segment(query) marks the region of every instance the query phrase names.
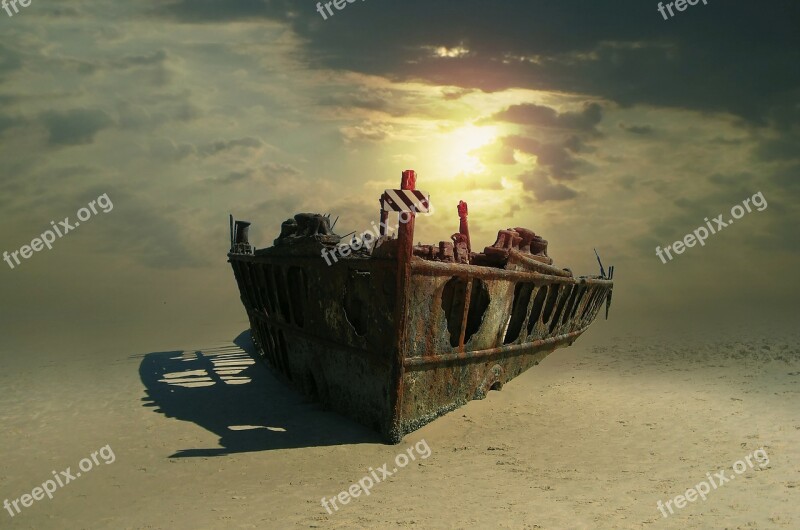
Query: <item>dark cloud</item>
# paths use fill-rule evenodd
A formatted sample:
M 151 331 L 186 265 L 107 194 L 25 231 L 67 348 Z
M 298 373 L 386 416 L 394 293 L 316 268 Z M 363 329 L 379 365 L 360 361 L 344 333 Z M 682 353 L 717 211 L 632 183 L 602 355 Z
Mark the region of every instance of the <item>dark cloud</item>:
M 117 104 L 118 122 L 121 129 L 140 130 L 153 128 L 157 123 L 157 121 L 144 105 L 135 104 L 128 101 L 121 101 Z
M 442 95 L 445 100 L 457 100 L 469 94 L 474 92 L 473 90 L 465 89 L 445 89 L 442 91 Z
M 325 106 L 330 106 L 341 107 L 351 109 L 360 109 L 380 111 L 389 113 L 392 109 L 393 105 L 388 96 L 371 91 L 361 90 L 353 93 L 330 95 L 324 97 L 320 99 L 319 104 Z
M 178 143 L 169 139 L 158 138 L 150 141 L 150 153 L 156 158 L 168 162 L 175 162 L 183 159 L 190 155 L 198 153 L 195 146 L 184 142 Z
M 765 161 L 800 160 L 800 134 L 795 135 L 786 135 L 780 138 L 775 138 L 763 141 L 759 145 L 754 151 L 754 155 L 758 158 Z
M 509 136 L 501 139 L 502 143 L 509 148 L 537 156 L 537 165 L 547 169 L 551 177 L 557 180 L 575 179 L 579 169 L 586 173 L 590 168 L 590 164 L 573 155 L 576 153 L 591 150 L 573 135 L 560 142 L 542 142 L 533 138 L 518 136 Z
M 118 118 L 117 122 L 120 128 L 140 131 L 149 131 L 171 122 L 185 122 L 195 120 L 203 115 L 203 111 L 190 100 L 190 94 L 181 96 L 171 95 L 149 97 L 145 98 L 135 97 L 135 101 L 125 100 L 117 102 L 116 109 Z
M 291 177 L 300 175 L 300 170 L 290 165 L 271 162 L 262 166 L 260 169 L 261 174 L 268 179 Z
M 97 109 L 84 109 L 78 108 L 65 111 L 48 111 L 42 114 L 41 118 L 49 133 L 48 141 L 50 145 L 79 145 L 92 143 L 96 134 L 100 131 L 112 125 L 113 121 L 104 111 Z
M 203 156 L 211 156 L 226 151 L 238 148 L 252 149 L 260 147 L 265 143 L 256 137 L 244 137 L 242 138 L 227 140 L 217 140 L 200 146 L 197 150 L 198 153 Z
M 798 160 L 793 164 L 789 165 L 774 172 L 771 180 L 777 189 L 787 189 L 791 191 L 794 196 L 800 199 L 800 160 Z
M 170 106 L 163 114 L 164 119 L 159 121 L 191 121 L 201 116 L 202 112 L 199 107 L 187 101 L 182 101 Z
M 162 3 L 156 8 L 155 12 L 180 21 L 193 23 L 212 22 L 226 22 L 258 18 L 285 18 L 288 9 L 280 5 L 285 2 L 264 0 L 180 0 L 171 2 Z
M 588 172 L 592 166 L 576 154 L 593 152 L 596 148 L 586 143 L 586 138 L 596 138 L 601 136 L 597 128 L 603 118 L 602 108 L 599 104 L 586 102 L 580 111 L 559 112 L 551 107 L 534 104 L 521 104 L 511 106 L 482 121 L 488 123 L 501 121 L 525 126 L 530 133 L 539 137 L 514 135 L 501 138 L 499 143 L 485 148 L 479 153 L 485 163 L 511 164 L 515 162 L 513 150 L 536 156 L 538 168 L 546 170 L 549 177 L 557 181 L 575 179 L 580 172 Z M 549 187 L 541 178 L 535 182 L 542 195 L 558 200 L 571 197 L 572 189 L 564 187 Z M 537 137 L 548 138 L 543 141 Z
M 731 139 L 719 136 L 709 140 L 709 143 L 717 145 L 726 146 L 733 146 L 742 145 L 745 143 L 745 139 L 741 138 Z
M 135 75 L 137 84 L 142 85 L 148 84 L 157 87 L 166 87 L 171 83 L 174 77 L 173 72 L 169 65 L 169 57 L 165 50 L 161 49 L 147 54 L 125 56 L 121 58 L 102 62 L 92 66 L 92 73 L 99 71 L 114 70 L 129 71 L 131 75 Z
M 398 80 L 419 80 L 466 89 L 493 91 L 520 87 L 597 95 L 623 105 L 646 104 L 710 111 L 726 111 L 755 122 L 777 121 L 794 124 L 800 115 L 796 107 L 800 53 L 800 4 L 793 0 L 774 0 L 768 3 L 730 2 L 696 6 L 665 22 L 653 5 L 634 0 L 607 2 L 528 0 L 507 0 L 491 7 L 481 0 L 442 1 L 408 0 L 399 3 L 365 2 L 328 21 L 321 20 L 312 2 L 299 5 L 288 0 L 259 1 L 255 0 L 182 0 L 156 6 L 154 14 L 186 22 L 212 23 L 265 17 L 287 23 L 306 41 L 306 51 L 312 65 L 382 75 Z M 440 47 L 453 48 L 461 46 L 468 52 L 448 58 L 430 52 Z
M 567 149 L 563 145 L 555 144 L 542 144 L 534 153 L 537 157 L 537 161 L 538 165 L 547 167 L 550 171 L 552 176 L 558 180 L 565 179 L 570 179 L 575 177 L 575 170 L 578 165 L 577 160 L 568 153 Z
M 470 155 L 479 157 L 484 164 L 493 164 L 510 165 L 516 162 L 513 149 L 501 141 L 498 141 L 474 150 L 470 152 Z
M 46 172 L 46 176 L 48 180 L 54 179 L 59 181 L 69 179 L 73 179 L 77 177 L 85 177 L 94 174 L 98 171 L 98 168 L 85 165 L 78 165 L 74 166 L 67 166 L 51 169 Z
M 40 7 L 41 11 L 41 16 L 44 16 L 54 18 L 73 18 L 84 15 L 77 8 L 72 7 L 53 5 L 49 5 Z
M 143 55 L 136 55 L 126 56 L 113 62 L 114 65 L 121 68 L 127 68 L 143 66 L 147 66 L 160 65 L 167 61 L 167 55 L 165 50 L 157 50 L 151 53 Z
M 280 180 L 299 176 L 302 173 L 292 165 L 270 162 L 258 168 L 231 172 L 225 177 L 221 179 L 216 179 L 215 182 L 220 182 L 224 184 L 230 183 L 247 182 L 266 182 L 275 183 Z
M 544 128 L 551 128 L 589 132 L 594 131 L 596 126 L 602 121 L 602 109 L 598 103 L 585 104 L 583 111 L 577 112 L 558 113 L 554 108 L 533 104 L 514 105 L 492 116 L 491 120 L 508 122 L 518 124 Z
M 22 66 L 22 54 L 18 51 L 10 48 L 0 43 L 0 81 L 4 80 L 6 76 L 10 73 L 20 69 Z
M 357 141 L 361 141 L 380 142 L 387 139 L 391 131 L 391 126 L 383 123 L 370 122 L 366 122 L 360 125 L 346 126 L 339 129 L 346 142 Z
M 20 119 L 15 117 L 2 114 L 0 114 L 0 135 L 6 130 L 11 128 L 21 123 Z
M 622 123 L 619 124 L 620 129 L 635 135 L 649 135 L 653 134 L 654 130 L 651 126 L 629 125 Z
M 514 151 L 536 156 L 539 169 L 546 172 L 553 179 L 558 181 L 575 179 L 579 173 L 586 173 L 592 169 L 590 164 L 576 155 L 580 153 L 595 152 L 595 147 L 585 144 L 582 139 L 575 135 L 569 135 L 563 141 L 547 142 L 525 136 L 510 136 L 502 137 L 496 142 L 475 150 L 470 153 L 479 157 L 484 164 L 491 164 L 510 165 L 515 164 Z M 548 194 L 540 182 L 539 189 Z
M 130 72 L 135 78 L 137 85 L 148 84 L 159 87 L 167 86 L 173 78 L 173 74 L 168 65 L 168 56 L 165 50 L 157 50 L 143 55 L 129 55 L 111 59 L 88 59 L 84 57 L 62 56 L 47 57 L 48 66 L 72 72 L 86 76 L 101 74 L 107 76 L 113 71 Z
M 534 192 L 537 200 L 544 202 L 547 201 L 563 201 L 575 198 L 579 194 L 575 190 L 561 183 L 554 183 L 545 173 L 537 171 L 530 174 L 524 175 L 519 179 L 523 184 L 523 188 Z

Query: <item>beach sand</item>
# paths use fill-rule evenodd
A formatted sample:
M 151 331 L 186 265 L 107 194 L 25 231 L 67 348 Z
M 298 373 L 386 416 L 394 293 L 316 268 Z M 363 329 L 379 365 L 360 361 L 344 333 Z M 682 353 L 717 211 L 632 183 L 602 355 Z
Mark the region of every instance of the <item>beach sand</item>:
M 94 465 L 90 471 L 14 516 L 0 511 L 1 528 L 641 528 L 800 528 L 800 341 L 797 334 L 718 334 L 723 340 L 655 335 L 586 335 L 480 401 L 474 401 L 411 434 L 399 446 L 384 445 L 373 432 L 302 399 L 245 352 L 241 325 L 225 340 L 129 353 L 114 347 L 82 355 L 75 352 L 18 352 L 4 357 L 0 383 L 1 500 L 17 498 L 69 466 L 74 474 L 81 459 L 109 444 L 115 461 Z M 386 462 L 391 470 L 396 455 L 424 440 L 431 456 L 414 461 L 330 515 L 321 504 L 321 497 L 331 498 Z M 722 469 L 735 478 L 665 518 L 657 507 Z M 768 465 L 756 463 L 737 476 L 731 467 L 761 448 L 768 456 Z

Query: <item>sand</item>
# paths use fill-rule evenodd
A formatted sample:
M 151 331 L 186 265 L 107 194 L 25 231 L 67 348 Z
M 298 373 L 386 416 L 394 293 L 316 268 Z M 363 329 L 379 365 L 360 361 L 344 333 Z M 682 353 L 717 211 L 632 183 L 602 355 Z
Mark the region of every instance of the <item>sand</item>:
M 384 445 L 373 432 L 301 399 L 246 353 L 240 326 L 229 331 L 229 339 L 160 350 L 149 348 L 132 355 L 122 346 L 92 353 L 20 351 L 4 355 L 0 383 L 1 500 L 18 498 L 69 465 L 75 473 L 82 458 L 108 444 L 114 453 L 114 463 L 101 463 L 14 517 L 0 511 L 1 528 L 644 528 L 800 528 L 800 342 L 796 334 L 717 333 L 723 340 L 658 335 L 605 337 L 591 332 L 482 400 L 473 402 L 410 435 L 398 446 Z M 418 459 L 330 515 L 321 505 L 321 497 L 332 497 L 377 468 L 424 440 L 431 456 Z M 665 518 L 657 507 L 723 469 L 732 475 L 733 464 L 763 448 L 770 463 L 757 465 Z

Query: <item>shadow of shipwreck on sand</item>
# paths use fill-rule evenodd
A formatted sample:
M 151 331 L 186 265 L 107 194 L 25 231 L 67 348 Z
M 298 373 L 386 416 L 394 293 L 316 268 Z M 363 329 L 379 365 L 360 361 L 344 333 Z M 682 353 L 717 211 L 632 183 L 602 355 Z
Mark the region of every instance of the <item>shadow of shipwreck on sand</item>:
M 231 344 L 198 350 L 154 352 L 144 356 L 139 369 L 140 377 L 146 388 L 143 406 L 151 407 L 171 418 L 192 422 L 218 435 L 220 448 L 179 449 L 172 457 L 211 456 L 275 449 L 359 443 L 380 443 L 380 437 L 375 433 L 337 414 L 321 410 L 318 404 L 308 403 L 296 392 L 280 382 L 258 358 L 251 341 L 249 331 L 244 331 Z

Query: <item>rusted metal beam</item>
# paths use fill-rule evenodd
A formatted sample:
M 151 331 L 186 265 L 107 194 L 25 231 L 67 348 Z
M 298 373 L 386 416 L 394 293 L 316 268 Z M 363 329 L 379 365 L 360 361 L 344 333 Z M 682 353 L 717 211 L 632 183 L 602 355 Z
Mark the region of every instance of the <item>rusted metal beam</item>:
M 278 254 L 274 253 L 268 254 L 261 254 L 257 253 L 254 255 L 235 255 L 236 261 L 242 261 L 254 263 L 262 263 L 277 264 L 281 266 L 303 266 L 316 265 L 327 269 L 328 266 L 321 256 L 295 256 Z M 384 259 L 373 257 L 363 256 L 365 257 L 351 255 L 345 260 L 341 259 L 336 263 L 331 264 L 330 267 L 346 267 L 352 269 L 361 269 L 368 267 L 377 269 L 382 268 L 394 268 L 396 265 L 396 259 Z M 231 255 L 229 253 L 228 257 L 230 262 Z
M 523 343 L 482 350 L 465 352 L 456 352 L 441 354 L 434 354 L 408 358 L 403 361 L 406 367 L 423 367 L 431 365 L 463 360 L 476 361 L 484 361 L 504 354 L 511 355 L 518 355 L 532 350 L 543 349 L 549 346 L 556 346 L 563 343 L 575 341 L 589 326 L 585 326 L 579 330 L 556 336 Z
M 567 277 L 572 277 L 572 273 L 547 264 L 535 259 L 530 255 L 528 255 L 515 249 L 510 249 L 509 254 L 510 258 L 516 259 L 520 262 L 527 268 L 546 274 Z
M 416 258 L 411 260 L 411 267 L 414 274 L 440 276 L 456 276 L 486 279 L 496 279 L 516 281 L 541 281 L 573 284 L 584 283 L 592 285 L 602 285 L 613 286 L 612 281 L 588 277 L 580 277 L 558 276 L 534 272 L 512 271 L 490 267 L 438 262 Z
M 466 283 L 464 301 L 464 306 L 462 314 L 460 333 L 459 334 L 458 349 L 460 352 L 464 352 L 464 344 L 467 324 L 472 292 L 473 281 L 469 278 Z
M 394 363 L 392 367 L 392 377 L 393 385 L 391 393 L 391 408 L 393 412 L 392 424 L 389 429 L 390 437 L 400 439 L 403 435 L 401 422 L 404 385 L 404 360 L 407 349 L 408 334 L 407 330 L 409 318 L 409 288 L 411 273 L 411 263 L 413 256 L 413 241 L 415 222 L 415 212 L 406 212 L 409 217 L 406 223 L 400 223 L 398 231 L 397 262 L 397 280 L 395 318 L 395 350 Z M 416 186 L 416 172 L 412 170 L 407 170 L 402 172 L 401 185 L 401 190 L 414 190 Z

